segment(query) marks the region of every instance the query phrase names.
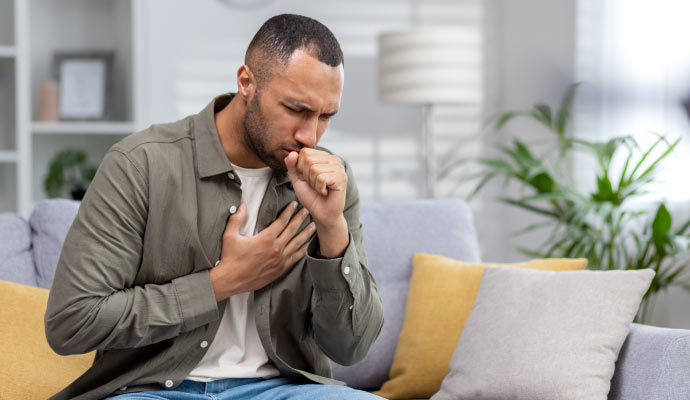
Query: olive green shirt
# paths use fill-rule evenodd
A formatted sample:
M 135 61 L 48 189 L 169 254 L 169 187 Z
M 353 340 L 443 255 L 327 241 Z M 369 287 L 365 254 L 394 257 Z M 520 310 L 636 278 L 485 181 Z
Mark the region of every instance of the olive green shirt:
M 216 97 L 202 112 L 170 124 L 158 124 L 124 139 L 109 150 L 87 192 L 65 240 L 50 293 L 45 322 L 47 341 L 57 353 L 64 355 L 97 351 L 92 368 L 51 399 L 93 399 L 115 394 L 145 390 L 174 389 L 200 361 L 217 332 L 227 300 L 216 302 L 209 275 L 221 253 L 222 237 L 229 215 L 241 201 L 241 184 L 221 146 L 213 115 L 231 102 L 232 94 Z M 382 305 L 363 250 L 358 193 L 350 167 L 345 163 L 348 183 L 344 215 L 348 224 L 350 242 L 342 257 L 334 259 L 318 258 L 318 236 L 313 237 L 306 256 L 273 282 L 255 292 L 255 322 L 265 353 L 283 375 L 325 384 L 344 384 L 332 378 L 329 360 L 348 366 L 364 358 L 383 325 Z M 265 229 L 296 196 L 286 172 L 274 172 L 258 213 L 257 229 Z

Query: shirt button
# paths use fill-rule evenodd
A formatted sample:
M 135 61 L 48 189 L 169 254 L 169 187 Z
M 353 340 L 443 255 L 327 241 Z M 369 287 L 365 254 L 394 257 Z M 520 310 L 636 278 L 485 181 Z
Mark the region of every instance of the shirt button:
M 208 342 L 204 340 L 204 341 L 201 342 L 200 345 L 201 348 L 206 348 L 208 346 Z
M 173 386 L 173 381 L 169 379 L 164 382 L 165 387 L 170 388 L 174 387 Z
M 230 171 L 227 175 L 229 179 L 234 180 L 235 177 L 233 173 L 231 172 Z
M 233 205 L 233 206 L 230 207 L 228 211 L 229 211 L 230 214 L 232 214 L 236 213 L 237 209 L 237 207 Z
M 214 265 L 214 266 L 218 266 L 220 264 L 220 260 L 217 260 Z
M 350 267 L 348 266 L 346 266 L 343 271 L 345 275 L 348 275 L 350 272 Z
M 124 386 L 120 388 L 120 391 L 124 391 L 127 390 L 128 387 L 126 386 Z
M 353 305 L 350 305 L 349 308 L 351 311 L 353 309 Z

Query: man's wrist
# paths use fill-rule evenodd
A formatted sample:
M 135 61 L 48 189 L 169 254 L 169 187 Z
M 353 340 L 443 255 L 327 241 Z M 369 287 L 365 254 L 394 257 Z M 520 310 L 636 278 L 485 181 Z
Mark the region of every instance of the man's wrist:
M 221 265 L 217 265 L 210 269 L 209 274 L 215 297 L 217 302 L 219 302 L 228 298 L 234 294 L 233 292 L 235 289 L 231 283 L 231 280 L 227 274 L 227 268 L 225 269 L 221 268 Z
M 317 221 L 315 221 L 317 235 L 319 240 L 319 255 L 323 258 L 337 258 L 343 255 L 349 243 L 349 232 L 347 226 L 347 222 L 342 214 L 341 216 L 335 223 L 331 223 L 327 225 L 321 224 Z
M 315 251 L 316 252 L 314 256 L 319 259 L 334 259 L 339 257 L 332 258 L 324 256 L 321 252 L 319 247 L 317 247 Z

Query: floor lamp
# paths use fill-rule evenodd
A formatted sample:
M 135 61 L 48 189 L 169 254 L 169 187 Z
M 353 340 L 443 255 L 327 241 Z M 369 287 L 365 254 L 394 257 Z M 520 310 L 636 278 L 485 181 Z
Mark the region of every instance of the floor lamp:
M 480 104 L 482 95 L 481 60 L 481 39 L 479 29 L 473 28 L 438 28 L 426 27 L 412 30 L 380 34 L 378 40 L 378 79 L 379 99 L 384 102 L 402 104 L 418 104 L 424 107 L 423 135 L 426 184 L 425 196 L 431 198 L 436 196 L 436 160 L 433 129 L 434 125 L 433 109 L 435 105 L 448 104 Z

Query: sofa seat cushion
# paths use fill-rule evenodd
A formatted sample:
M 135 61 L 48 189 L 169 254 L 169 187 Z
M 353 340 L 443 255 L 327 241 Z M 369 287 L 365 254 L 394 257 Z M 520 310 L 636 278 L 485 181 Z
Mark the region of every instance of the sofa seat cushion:
M 0 358 L 4 366 L 0 369 L 0 399 L 45 399 L 61 390 L 86 371 L 93 361 L 95 353 L 63 357 L 54 353 L 47 343 L 44 329 L 43 318 L 46 308 L 48 296 L 48 290 L 18 284 L 0 280 L 0 319 L 3 323 L 0 333 Z
M 32 240 L 31 231 L 28 223 L 20 216 L 16 214 L 6 213 L 0 215 L 0 280 L 5 280 L 32 286 L 37 286 L 37 279 L 32 252 Z

